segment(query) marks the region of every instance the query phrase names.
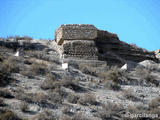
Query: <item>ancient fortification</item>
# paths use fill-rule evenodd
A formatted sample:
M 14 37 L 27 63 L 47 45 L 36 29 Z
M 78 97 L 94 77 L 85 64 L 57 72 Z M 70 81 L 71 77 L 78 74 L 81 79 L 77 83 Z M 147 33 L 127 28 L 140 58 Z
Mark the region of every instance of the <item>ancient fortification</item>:
M 119 40 L 119 38 L 116 34 L 101 30 L 97 29 L 95 26 L 87 24 L 69 24 L 65 25 L 61 25 L 55 32 L 55 41 L 57 44 L 58 48 L 58 52 L 59 52 L 61 56 L 64 56 L 64 58 L 73 59 L 71 58 L 78 59 L 91 59 L 98 60 L 107 61 L 108 64 L 113 65 L 122 65 L 126 63 L 128 61 L 140 62 L 144 60 L 152 60 L 156 62 L 158 62 L 158 60 L 155 56 L 155 52 L 150 52 L 144 49 L 137 47 L 138 46 L 128 44 Z

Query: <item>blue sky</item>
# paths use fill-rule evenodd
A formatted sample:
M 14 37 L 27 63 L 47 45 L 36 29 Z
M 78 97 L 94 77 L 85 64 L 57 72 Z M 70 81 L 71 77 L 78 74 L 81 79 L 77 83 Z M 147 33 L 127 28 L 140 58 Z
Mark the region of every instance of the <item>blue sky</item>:
M 97 28 L 118 34 L 120 40 L 124 41 L 128 43 L 134 43 L 141 47 L 145 48 L 149 50 L 153 50 L 160 49 L 160 12 L 159 14 L 160 8 L 160 0 L 0 0 L 0 37 L 4 37 L 18 35 L 22 36 L 27 35 L 37 39 L 41 38 L 50 39 L 54 39 L 54 30 L 62 24 L 94 24 Z

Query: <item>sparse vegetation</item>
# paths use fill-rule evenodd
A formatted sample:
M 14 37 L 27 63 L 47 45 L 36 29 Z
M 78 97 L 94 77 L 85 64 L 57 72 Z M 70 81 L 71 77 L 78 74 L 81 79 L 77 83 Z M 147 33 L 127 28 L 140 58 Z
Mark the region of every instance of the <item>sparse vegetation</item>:
M 42 62 L 43 63 L 33 63 L 31 66 L 31 70 L 34 75 L 45 75 L 47 71 L 47 65 L 46 64 Z
M 91 105 L 98 105 L 98 103 L 95 96 L 92 94 L 87 93 L 87 95 L 86 93 L 83 97 L 82 95 L 78 101 L 81 105 L 86 105 L 84 106 Z
M 4 99 L 2 98 L 0 98 L 0 107 L 5 106 Z
M 117 104 L 109 102 L 110 103 L 102 105 L 102 108 L 97 110 L 97 113 L 94 115 L 102 119 L 103 120 L 114 119 L 114 117 L 122 118 L 121 117 L 122 114 L 121 114 L 124 110 L 123 106 L 121 104 Z
M 64 115 L 65 114 L 71 116 L 75 115 L 74 114 L 72 106 L 65 106 L 62 111 Z
M 49 92 L 48 96 L 49 94 L 49 100 L 54 103 L 59 104 L 60 104 L 64 101 L 63 96 L 62 97 L 59 93 L 55 92 Z
M 116 91 L 121 89 L 120 83 L 121 84 L 122 84 L 123 76 L 124 76 L 121 70 L 118 69 L 120 68 L 114 67 L 113 67 L 108 70 L 104 72 L 104 71 L 100 73 L 98 74 L 100 75 L 98 75 L 101 79 L 100 83 L 103 84 L 104 87 L 111 90 L 116 90 Z
M 123 96 L 127 99 L 132 101 L 136 101 L 140 100 L 137 96 L 136 98 L 136 94 L 135 96 L 133 92 L 131 89 L 129 89 L 121 91 L 123 92 Z
M 86 116 L 82 113 L 78 113 L 74 115 L 72 119 L 73 120 L 92 120 Z
M 29 119 L 38 120 L 105 120 L 114 119 L 121 120 L 130 119 L 123 116 L 125 113 L 129 112 L 134 114 L 139 113 L 156 114 L 160 115 L 160 98 L 158 97 L 152 100 L 151 99 L 159 95 L 159 88 L 158 88 L 160 81 L 158 64 L 156 62 L 154 66 L 141 67 L 130 70 L 122 70 L 118 67 L 105 66 L 102 61 L 102 65 L 91 63 L 89 60 L 89 63 L 81 62 L 72 60 L 68 62 L 70 66 L 68 71 L 61 69 L 58 53 L 55 49 L 55 46 L 51 47 L 52 43 L 49 41 L 38 41 L 37 43 L 31 38 L 25 36 L 23 37 L 17 36 L 12 39 L 8 38 L 6 40 L 0 41 L 0 112 L 0 120 L 21 120 L 16 116 L 27 116 Z M 23 50 L 25 56 L 13 57 L 16 50 Z M 6 110 L 6 108 L 15 111 L 17 115 L 10 110 Z M 130 87 L 133 91 L 126 88 Z
M 55 114 L 52 112 L 48 110 L 47 110 L 43 112 L 34 118 L 33 120 L 59 120 L 59 117 Z
M 0 89 L 0 97 L 7 98 L 14 98 L 14 97 L 8 89 Z
M 149 107 L 152 108 L 158 108 L 160 105 L 160 97 L 158 97 L 154 99 L 149 103 Z
M 160 82 L 159 81 L 155 79 L 153 75 L 151 75 L 151 70 L 146 68 L 141 68 L 137 67 L 135 70 L 136 72 L 136 76 L 137 74 L 140 78 L 140 81 L 139 82 L 144 84 L 145 82 L 148 86 L 150 84 L 155 86 L 159 86 Z
M 28 106 L 29 106 L 27 102 L 24 102 L 20 104 L 20 109 L 21 107 L 22 112 L 28 112 L 28 108 L 29 110 Z
M 0 109 L 0 120 L 23 120 L 18 117 L 17 116 L 16 114 L 9 110 L 5 109 L 6 110 Z
M 18 72 L 19 70 L 19 66 L 18 68 L 17 63 L 15 59 L 10 57 L 11 58 L 6 59 L 2 62 L 0 62 L 0 85 L 1 87 L 7 85 L 12 81 L 10 77 L 11 73 Z
M 116 67 L 114 67 L 112 68 L 105 73 L 103 73 L 105 80 L 104 81 L 112 80 L 113 82 L 117 83 L 121 83 L 121 80 L 120 82 L 122 75 L 122 74 L 120 70 Z
M 67 97 L 68 102 L 75 104 L 77 104 L 77 103 L 80 98 L 81 97 L 72 93 L 70 93 Z
M 41 88 L 44 90 L 50 89 L 54 89 L 60 87 L 60 85 L 58 81 L 57 81 L 55 77 L 52 73 L 48 73 L 47 75 L 46 73 L 45 80 L 43 83 L 42 85 L 41 83 Z
M 96 67 L 93 67 L 89 65 L 83 64 L 81 63 L 79 66 L 79 68 L 83 73 L 88 74 L 93 76 L 97 76 L 97 74 L 98 74 L 96 70 L 97 70 Z

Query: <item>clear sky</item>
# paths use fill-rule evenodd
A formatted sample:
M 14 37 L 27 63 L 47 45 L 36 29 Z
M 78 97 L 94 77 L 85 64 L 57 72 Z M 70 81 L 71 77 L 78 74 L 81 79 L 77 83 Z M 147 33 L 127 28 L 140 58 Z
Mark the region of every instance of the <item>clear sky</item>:
M 118 34 L 120 40 L 124 41 L 128 43 L 134 43 L 141 47 L 145 48 L 149 50 L 153 50 L 160 49 L 160 0 L 0 0 L 0 37 L 4 37 L 18 35 L 22 36 L 27 35 L 37 39 L 41 38 L 50 39 L 54 39 L 54 30 L 62 24 L 94 24 L 97 28 Z

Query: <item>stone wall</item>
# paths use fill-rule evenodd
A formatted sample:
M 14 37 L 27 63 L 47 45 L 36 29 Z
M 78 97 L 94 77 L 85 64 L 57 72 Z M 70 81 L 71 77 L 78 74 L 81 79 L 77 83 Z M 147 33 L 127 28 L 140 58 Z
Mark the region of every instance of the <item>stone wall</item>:
M 94 41 L 97 37 L 97 27 L 96 29 L 93 25 L 83 24 L 71 24 L 67 25 L 62 25 L 56 30 L 55 35 L 55 40 L 56 42 L 59 46 L 59 53 L 64 55 L 67 58 L 72 58 L 89 59 L 96 59 L 98 58 L 97 55 L 98 52 Z
M 55 40 L 59 46 L 60 45 L 62 44 L 64 40 L 92 40 L 96 38 L 97 36 L 97 27 L 96 29 L 93 25 L 83 24 L 70 24 L 66 25 L 61 25 L 55 32 Z

